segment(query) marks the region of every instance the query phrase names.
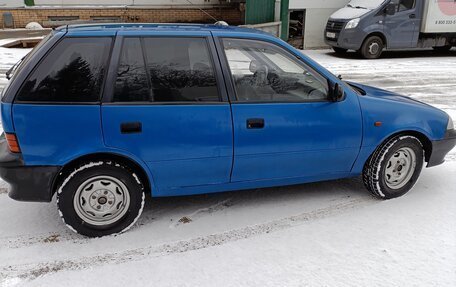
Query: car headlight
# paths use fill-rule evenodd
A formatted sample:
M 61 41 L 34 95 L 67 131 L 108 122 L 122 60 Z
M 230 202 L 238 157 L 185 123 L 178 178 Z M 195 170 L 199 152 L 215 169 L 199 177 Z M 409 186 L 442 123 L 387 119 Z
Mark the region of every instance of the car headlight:
M 345 29 L 352 29 L 357 27 L 359 23 L 360 19 L 361 18 L 355 18 L 357 19 L 353 19 L 348 22 L 345 27 Z
M 451 130 L 455 128 L 454 127 L 453 121 L 451 117 L 449 117 L 448 125 L 447 126 L 447 130 Z

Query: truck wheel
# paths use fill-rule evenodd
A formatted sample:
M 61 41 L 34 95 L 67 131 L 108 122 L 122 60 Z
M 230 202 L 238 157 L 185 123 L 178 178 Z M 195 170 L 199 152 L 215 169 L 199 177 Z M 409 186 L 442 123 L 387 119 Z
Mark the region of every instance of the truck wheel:
M 416 183 L 421 171 L 424 161 L 424 151 L 421 143 L 416 137 L 405 135 L 395 137 L 391 139 L 377 149 L 366 163 L 363 172 L 363 181 L 367 189 L 378 198 L 387 199 L 395 198 L 403 195 L 409 191 Z
M 344 54 L 349 50 L 347 49 L 336 47 L 332 47 L 335 53 L 338 54 Z
M 442 52 L 447 52 L 453 47 L 449 45 L 447 46 L 445 46 L 433 47 L 434 51 L 437 52 L 441 53 Z
M 359 51 L 363 58 L 368 59 L 376 59 L 380 57 L 382 53 L 384 48 L 384 44 L 382 39 L 380 37 L 376 36 L 371 36 L 366 39 L 363 44 L 360 50 L 361 51 Z
M 57 203 L 60 214 L 65 224 L 72 230 L 83 235 L 91 237 L 98 237 L 123 232 L 127 230 L 134 224 L 141 214 L 144 205 L 145 195 L 143 186 L 136 175 L 126 167 L 114 162 L 101 161 L 83 164 L 74 170 L 63 182 L 58 191 L 57 198 Z

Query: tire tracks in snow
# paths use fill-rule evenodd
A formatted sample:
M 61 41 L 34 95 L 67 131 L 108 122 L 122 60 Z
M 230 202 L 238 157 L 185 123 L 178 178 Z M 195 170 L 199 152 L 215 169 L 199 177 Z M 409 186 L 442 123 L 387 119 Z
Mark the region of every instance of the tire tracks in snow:
M 243 227 L 219 233 L 202 236 L 189 239 L 166 243 L 140 248 L 132 249 L 121 252 L 106 253 L 94 256 L 78 258 L 73 260 L 62 260 L 52 261 L 30 264 L 22 264 L 10 266 L 3 265 L 0 270 L 0 277 L 3 281 L 19 279 L 22 280 L 32 280 L 40 276 L 61 271 L 72 270 L 85 269 L 95 265 L 117 264 L 141 260 L 153 257 L 157 257 L 192 251 L 221 245 L 229 243 L 294 227 L 310 221 L 321 219 L 365 207 L 380 202 L 372 197 L 363 197 L 333 204 L 326 207 L 288 217 L 267 222 Z
M 91 238 L 82 237 L 81 235 L 65 230 L 64 232 L 58 231 L 46 232 L 35 234 L 29 234 L 8 236 L 0 237 L 0 248 L 17 249 L 44 243 L 58 243 L 70 242 L 74 244 L 83 244 L 90 243 Z M 234 204 L 232 198 L 228 198 L 226 199 L 206 207 L 201 208 L 189 214 L 180 216 L 176 219 L 172 220 L 173 222 L 168 228 L 175 229 L 187 224 L 178 218 L 188 218 L 191 222 L 196 221 L 205 215 L 224 210 Z M 150 223 L 153 220 L 142 218 L 141 225 Z

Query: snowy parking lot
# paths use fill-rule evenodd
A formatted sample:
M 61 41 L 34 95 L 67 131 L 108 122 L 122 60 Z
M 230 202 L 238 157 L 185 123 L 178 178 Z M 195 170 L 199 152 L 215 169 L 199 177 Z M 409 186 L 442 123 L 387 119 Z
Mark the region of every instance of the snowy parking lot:
M 73 233 L 60 221 L 55 203 L 26 203 L 14 201 L 7 196 L 5 189 L 0 189 L 0 286 L 105 286 L 191 286 L 456 286 L 456 149 L 452 149 L 444 165 L 423 170 L 420 179 L 412 191 L 402 197 L 387 201 L 378 200 L 369 195 L 359 178 L 284 187 L 175 198 L 148 199 L 143 213 L 136 226 L 125 234 L 94 239 L 89 239 Z M 433 51 L 387 52 L 380 60 L 362 60 L 353 53 L 344 58 L 337 56 L 330 50 L 312 50 L 303 52 L 344 79 L 375 86 L 407 95 L 444 110 L 456 120 L 456 49 L 437 56 Z M 0 74 L 24 55 L 24 49 L 0 49 Z M 7 80 L 0 75 L 0 91 Z

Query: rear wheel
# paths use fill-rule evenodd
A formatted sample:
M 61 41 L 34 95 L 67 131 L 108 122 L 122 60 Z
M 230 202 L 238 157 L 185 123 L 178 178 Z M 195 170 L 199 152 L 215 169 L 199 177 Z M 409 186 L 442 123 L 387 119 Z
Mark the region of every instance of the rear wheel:
M 91 237 L 98 237 L 111 234 L 123 232 L 130 228 L 140 216 L 144 203 L 145 195 L 143 187 L 137 176 L 126 167 L 116 163 L 102 161 L 83 164 L 73 171 L 64 181 L 58 191 L 57 202 L 60 213 L 63 220 L 73 231 Z
M 338 54 L 343 54 L 347 53 L 348 49 L 346 49 L 338 47 L 332 47 L 335 53 Z
M 389 199 L 401 196 L 408 192 L 416 183 L 421 171 L 424 161 L 424 151 L 420 141 L 415 136 L 398 136 L 393 138 L 378 148 L 367 162 L 363 171 L 363 180 L 366 187 L 369 191 L 377 197 L 385 199 Z
M 384 44 L 382 39 L 380 37 L 376 36 L 371 36 L 366 39 L 363 44 L 360 50 L 359 51 L 363 58 L 368 59 L 376 59 L 380 57 L 382 53 L 384 48 Z

